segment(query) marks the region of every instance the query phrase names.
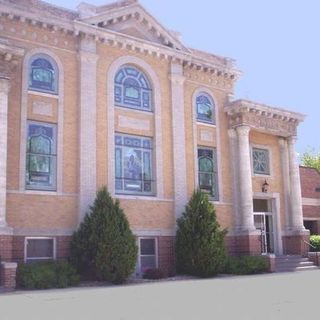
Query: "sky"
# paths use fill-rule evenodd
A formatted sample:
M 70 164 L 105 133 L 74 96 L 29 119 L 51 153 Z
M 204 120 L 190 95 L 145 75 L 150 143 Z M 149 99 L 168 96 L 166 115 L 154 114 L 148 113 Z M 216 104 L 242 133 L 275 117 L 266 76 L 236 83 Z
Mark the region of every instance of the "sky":
M 208 0 L 187 1 L 183 0 L 142 0 L 138 1 L 166 28 L 180 32 L 182 36 L 182 42 L 187 46 L 215 54 L 232 58 L 236 60 L 236 67 L 242 71 L 242 75 L 238 81 L 235 90 L 235 98 L 244 98 L 276 107 L 280 107 L 307 115 L 305 121 L 299 126 L 297 143 L 296 148 L 299 154 L 311 149 L 320 150 L 320 142 L 318 130 L 320 126 L 320 101 L 317 95 L 320 91 L 320 43 L 319 39 L 320 23 L 320 1 L 316 0 Z M 46 0 L 46 1 L 66 8 L 75 9 L 81 1 L 73 0 Z M 90 4 L 101 5 L 113 2 L 113 0 L 86 0 Z

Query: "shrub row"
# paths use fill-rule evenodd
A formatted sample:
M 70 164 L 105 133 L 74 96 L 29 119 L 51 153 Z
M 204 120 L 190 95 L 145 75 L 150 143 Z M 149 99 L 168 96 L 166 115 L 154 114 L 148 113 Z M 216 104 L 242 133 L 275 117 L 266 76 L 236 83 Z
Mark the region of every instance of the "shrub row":
M 311 235 L 310 237 L 311 251 L 320 251 L 320 235 Z
M 264 257 L 260 256 L 253 256 L 231 257 L 231 256 L 227 258 L 227 259 L 225 267 L 225 273 L 230 274 L 245 275 L 250 274 L 254 274 L 267 272 L 269 271 L 269 267 L 267 261 Z
M 78 284 L 80 279 L 74 267 L 72 267 L 69 263 L 65 262 L 36 262 L 38 263 L 24 264 L 20 264 L 17 269 L 17 286 L 21 288 L 30 289 L 63 288 L 76 285 Z

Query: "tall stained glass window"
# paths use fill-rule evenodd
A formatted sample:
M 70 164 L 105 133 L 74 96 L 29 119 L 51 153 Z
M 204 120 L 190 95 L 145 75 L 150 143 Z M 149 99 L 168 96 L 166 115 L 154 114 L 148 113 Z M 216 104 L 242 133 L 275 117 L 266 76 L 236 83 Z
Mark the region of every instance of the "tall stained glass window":
M 56 125 L 52 124 L 39 123 L 30 121 L 28 124 L 27 150 L 26 161 L 26 189 L 49 190 L 56 190 Z
M 55 63 L 49 56 L 45 55 L 36 55 L 30 60 L 29 71 L 29 89 L 37 91 L 52 93 L 57 93 L 58 70 Z
M 146 76 L 141 71 L 136 68 L 132 66 L 123 66 L 117 73 L 115 77 L 115 82 L 114 86 L 115 90 L 114 94 L 115 100 L 115 105 L 125 107 L 142 110 L 148 111 L 152 111 L 152 89 L 148 80 Z
M 200 93 L 196 98 L 196 104 L 197 120 L 199 121 L 206 122 L 214 124 L 215 123 L 214 110 L 214 104 L 212 99 L 208 94 L 204 93 Z
M 255 175 L 256 174 L 270 175 L 269 153 L 270 152 L 266 149 L 256 148 L 252 148 L 253 171 Z
M 198 169 L 199 187 L 202 192 L 208 193 L 209 197 L 215 200 L 219 200 L 218 185 L 217 165 L 216 154 L 216 149 L 210 149 L 198 148 Z
M 143 194 L 152 195 L 154 192 L 153 183 L 154 185 L 152 169 L 152 139 L 145 137 L 132 136 L 116 134 L 115 137 L 115 185 L 116 193 L 139 194 Z

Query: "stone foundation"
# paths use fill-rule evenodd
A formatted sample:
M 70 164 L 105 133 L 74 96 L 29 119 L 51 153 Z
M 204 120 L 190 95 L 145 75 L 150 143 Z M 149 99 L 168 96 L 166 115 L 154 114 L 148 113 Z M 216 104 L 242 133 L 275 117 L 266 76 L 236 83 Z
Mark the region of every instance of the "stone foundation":
M 305 256 L 307 255 L 309 250 L 309 245 L 305 242 L 309 242 L 309 234 L 305 234 L 291 235 L 287 235 L 282 237 L 283 241 L 283 253 L 286 254 L 291 255 L 289 254 L 296 255 L 300 255 Z

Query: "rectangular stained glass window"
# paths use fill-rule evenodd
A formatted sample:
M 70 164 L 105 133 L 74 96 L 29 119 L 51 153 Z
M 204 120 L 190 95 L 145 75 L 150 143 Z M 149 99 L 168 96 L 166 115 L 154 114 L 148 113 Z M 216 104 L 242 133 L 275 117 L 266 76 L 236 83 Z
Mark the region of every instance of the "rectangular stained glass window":
M 252 148 L 252 154 L 253 170 L 254 174 L 257 174 L 270 175 L 270 171 L 269 154 L 269 150 L 260 148 Z
M 216 149 L 212 149 L 198 148 L 198 181 L 200 190 L 208 194 L 212 200 L 219 200 L 218 185 L 217 161 L 216 158 Z
M 56 190 L 56 144 L 57 135 L 56 125 L 30 121 L 27 124 L 27 131 L 26 176 L 26 189 L 47 190 Z
M 115 185 L 116 193 L 121 194 L 143 194 L 150 195 L 154 194 L 154 189 L 153 187 L 154 183 L 152 169 L 152 139 L 145 137 L 141 137 L 118 134 L 115 135 L 115 177 L 116 175 Z

